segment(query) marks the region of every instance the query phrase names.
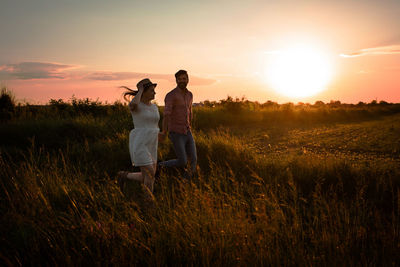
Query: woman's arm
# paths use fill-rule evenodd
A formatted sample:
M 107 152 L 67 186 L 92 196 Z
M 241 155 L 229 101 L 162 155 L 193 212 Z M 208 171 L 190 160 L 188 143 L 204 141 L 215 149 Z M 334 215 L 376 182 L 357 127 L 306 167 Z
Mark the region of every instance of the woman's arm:
M 129 104 L 129 107 L 131 111 L 135 111 L 136 110 L 139 103 L 140 103 L 141 97 L 143 93 L 144 90 L 142 86 L 141 85 L 138 89 L 138 92 L 134 97 Z

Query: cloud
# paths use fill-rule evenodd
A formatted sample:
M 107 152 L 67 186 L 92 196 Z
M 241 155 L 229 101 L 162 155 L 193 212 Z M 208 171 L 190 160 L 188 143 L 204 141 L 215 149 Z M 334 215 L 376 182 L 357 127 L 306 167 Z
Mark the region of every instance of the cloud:
M 156 80 L 166 80 L 172 83 L 175 83 L 175 79 L 174 74 L 161 74 L 151 73 L 129 72 L 96 71 L 90 72 L 69 73 L 68 70 L 79 67 L 78 65 L 71 65 L 55 63 L 41 62 L 20 62 L 22 63 L 0 65 L 0 79 L 21 80 L 44 79 L 76 79 L 78 80 L 85 79 L 101 81 L 115 81 L 130 80 L 134 79 L 138 80 L 147 77 Z M 195 86 L 210 85 L 216 82 L 216 79 L 206 78 L 190 75 L 189 72 L 190 84 Z
M 273 55 L 279 54 L 282 52 L 279 50 L 271 50 L 269 51 L 264 51 L 264 54 Z
M 77 67 L 77 66 L 63 64 L 43 62 L 22 62 L 15 64 L 8 64 L 0 66 L 0 78 L 13 79 L 25 80 L 36 79 L 66 79 L 67 75 L 63 70 L 69 69 Z
M 370 70 L 360 70 L 356 73 L 361 74 L 368 74 L 374 72 Z
M 199 86 L 210 85 L 216 82 L 217 82 L 217 80 L 208 78 L 203 78 L 195 76 L 190 76 L 190 85 Z M 175 79 L 174 80 L 175 82 Z
M 143 77 L 144 77 L 142 73 L 128 72 L 111 72 L 103 71 L 99 71 L 97 72 L 89 73 L 85 78 L 93 80 L 107 81 L 118 80 L 122 80 L 137 79 Z
M 400 45 L 389 45 L 387 46 L 374 47 L 372 48 L 362 49 L 359 51 L 348 54 L 342 54 L 339 56 L 343 57 L 348 58 L 363 56 L 370 55 L 383 55 L 400 54 Z
M 172 74 L 162 74 L 150 73 L 128 72 L 116 72 L 101 71 L 93 72 L 85 76 L 86 79 L 105 81 L 129 80 L 132 79 L 141 79 L 146 77 L 151 79 L 158 80 L 156 79 L 166 80 L 172 83 L 176 82 L 175 81 L 175 76 Z M 210 85 L 216 82 L 216 79 L 205 78 L 194 76 L 189 74 L 190 82 L 191 85 L 199 86 L 206 85 Z

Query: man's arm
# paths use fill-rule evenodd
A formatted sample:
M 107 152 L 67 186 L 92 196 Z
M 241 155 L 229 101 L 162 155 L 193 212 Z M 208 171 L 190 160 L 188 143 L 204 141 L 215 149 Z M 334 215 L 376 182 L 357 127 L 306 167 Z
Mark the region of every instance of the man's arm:
M 169 115 L 165 115 L 164 113 L 162 124 L 162 129 L 161 133 L 163 134 L 167 134 L 168 130 L 168 127 Z
M 193 96 L 191 93 L 191 99 L 189 109 L 189 114 L 190 112 L 189 117 L 189 123 L 190 127 L 192 126 L 193 116 L 192 108 L 193 100 Z
M 189 108 L 189 114 L 190 112 L 189 117 L 189 124 L 191 128 L 192 125 L 193 118 L 192 107 L 192 103 Z

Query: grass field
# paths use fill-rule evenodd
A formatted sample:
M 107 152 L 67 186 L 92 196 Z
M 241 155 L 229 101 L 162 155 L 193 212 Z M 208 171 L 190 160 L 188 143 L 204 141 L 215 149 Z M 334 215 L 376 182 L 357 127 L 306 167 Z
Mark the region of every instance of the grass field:
M 0 263 L 7 266 L 86 265 L 167 265 L 242 266 L 255 265 L 278 266 L 284 265 L 309 266 L 394 266 L 400 264 L 400 199 L 400 109 L 398 105 L 381 104 L 365 105 L 280 105 L 272 103 L 261 105 L 247 101 L 227 99 L 216 104 L 195 107 L 194 135 L 198 151 L 199 176 L 187 182 L 175 171 L 162 172 L 155 185 L 155 204 L 150 206 L 142 201 L 143 190 L 139 184 L 129 183 L 123 194 L 115 182 L 117 170 L 131 170 L 128 148 L 128 133 L 133 126 L 127 107 L 118 103 L 108 105 L 82 100 L 69 103 L 54 101 L 44 106 L 16 106 L 6 122 L 2 122 L 0 132 L 1 149 L 0 154 L 1 240 Z M 168 140 L 159 147 L 160 160 L 175 157 Z

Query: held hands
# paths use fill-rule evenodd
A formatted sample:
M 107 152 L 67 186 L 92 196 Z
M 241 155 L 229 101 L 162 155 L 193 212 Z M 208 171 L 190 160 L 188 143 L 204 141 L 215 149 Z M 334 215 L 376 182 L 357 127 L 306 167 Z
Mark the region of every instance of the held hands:
M 164 142 L 167 136 L 167 134 L 163 131 L 161 132 L 159 132 L 158 137 L 159 142 Z

